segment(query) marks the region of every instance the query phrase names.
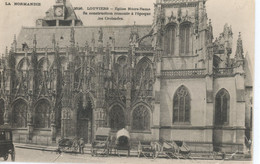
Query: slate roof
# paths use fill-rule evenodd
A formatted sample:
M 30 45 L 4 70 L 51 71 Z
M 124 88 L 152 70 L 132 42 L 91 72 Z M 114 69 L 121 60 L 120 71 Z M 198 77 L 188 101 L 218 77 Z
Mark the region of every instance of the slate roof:
M 22 27 L 17 39 L 17 48 L 22 48 L 22 43 L 26 42 L 30 49 L 31 47 L 32 49 L 33 43 L 34 34 L 36 34 L 37 42 L 37 48 L 46 48 L 44 47 L 52 48 L 52 42 L 53 34 L 55 34 L 56 42 L 58 42 L 60 47 L 65 47 L 70 45 L 70 39 L 71 27 L 58 26 L 60 27 Z M 98 32 L 101 27 L 102 27 L 103 31 L 103 39 L 104 47 L 108 41 L 109 42 L 111 37 L 115 36 L 115 47 L 129 47 L 129 39 L 133 26 L 76 26 L 74 27 L 75 33 L 75 43 L 78 43 L 80 47 L 84 47 L 87 40 L 91 47 L 92 36 L 94 32 L 95 44 L 97 47 L 99 34 Z M 151 25 L 136 25 L 138 32 L 140 38 L 148 34 L 151 29 Z M 146 46 L 151 46 L 151 37 L 144 39 L 145 40 L 141 43 Z

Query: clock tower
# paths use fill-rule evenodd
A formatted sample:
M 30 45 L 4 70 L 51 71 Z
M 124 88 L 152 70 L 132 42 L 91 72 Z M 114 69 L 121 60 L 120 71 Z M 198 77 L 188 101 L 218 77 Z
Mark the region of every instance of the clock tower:
M 54 16 L 55 18 L 60 19 L 61 19 L 61 20 L 65 18 L 65 8 L 66 10 L 65 5 L 66 1 L 64 0 L 56 0 L 56 4 L 53 6 Z
M 74 9 L 69 0 L 55 0 L 55 4 L 46 12 L 46 16 L 42 19 L 40 19 L 36 20 L 36 25 L 37 27 L 48 26 L 82 26 L 83 24 L 81 20 L 77 17 L 74 11 Z

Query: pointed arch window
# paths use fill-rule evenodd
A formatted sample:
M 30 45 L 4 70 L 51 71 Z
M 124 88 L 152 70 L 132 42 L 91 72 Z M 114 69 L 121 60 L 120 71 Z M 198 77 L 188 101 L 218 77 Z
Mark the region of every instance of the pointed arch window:
M 111 110 L 109 115 L 110 119 L 110 128 L 114 130 L 119 130 L 123 128 L 125 128 L 125 118 L 123 110 L 119 105 L 115 105 Z
M 228 118 L 229 116 L 230 100 L 230 96 L 227 90 L 223 89 L 217 93 L 215 103 L 215 125 L 223 125 L 228 124 L 229 120 Z
M 175 45 L 176 28 L 176 26 L 175 25 L 171 25 L 167 27 L 165 35 L 165 51 L 167 54 L 174 55 Z
M 150 85 L 150 81 L 152 81 L 153 77 L 152 71 L 152 67 L 150 63 L 147 61 L 150 59 L 142 58 L 139 62 L 136 67 L 136 77 L 135 84 L 136 88 L 138 86 L 140 90 L 152 90 L 152 86 Z
M 176 91 L 176 92 L 174 96 L 173 103 L 173 123 L 189 123 L 190 121 L 190 111 L 191 105 L 190 107 L 191 100 L 190 95 L 186 87 L 182 86 Z
M 49 102 L 48 102 L 44 100 L 40 100 L 37 104 L 36 108 L 35 109 L 35 127 L 38 128 L 50 128 L 51 120 L 50 122 L 50 117 L 51 111 Z
M 132 125 L 132 129 L 135 130 L 150 130 L 150 113 L 149 111 L 145 106 L 141 105 L 134 109 L 132 116 L 133 118 Z
M 191 27 L 190 23 L 185 23 L 181 25 L 180 28 L 180 53 L 183 55 L 187 55 L 189 53 L 190 49 L 190 35 Z
M 27 103 L 23 100 L 18 100 L 18 102 L 17 100 L 13 106 L 13 126 L 17 128 L 20 128 L 27 127 L 27 113 L 28 107 Z

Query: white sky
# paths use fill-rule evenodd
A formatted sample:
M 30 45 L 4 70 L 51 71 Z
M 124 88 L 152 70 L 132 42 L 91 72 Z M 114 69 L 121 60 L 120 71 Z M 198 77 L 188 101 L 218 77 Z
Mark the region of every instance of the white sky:
M 223 30 L 224 24 L 227 23 L 232 26 L 233 32 L 234 33 L 233 38 L 233 55 L 234 55 L 236 48 L 235 49 L 238 33 L 242 31 L 242 37 L 244 46 L 244 50 L 245 54 L 248 51 L 252 64 L 254 60 L 254 0 L 208 0 L 207 5 L 208 18 L 212 19 L 213 26 L 214 32 L 214 37 L 217 37 Z M 0 2 L 0 53 L 4 52 L 6 46 L 10 47 L 14 34 L 18 35 L 20 30 L 22 26 L 35 26 L 35 21 L 37 18 L 45 16 L 45 12 L 55 3 L 55 0 L 6 0 Z M 88 7 L 144 7 L 152 9 L 152 16 L 142 17 L 137 16 L 131 17 L 124 16 L 125 20 L 123 21 L 97 21 L 96 17 L 83 15 L 81 11 L 76 11 L 77 15 L 81 18 L 85 26 L 94 25 L 111 25 L 115 24 L 118 25 L 133 24 L 135 20 L 137 24 L 151 24 L 153 19 L 153 2 L 154 4 L 155 0 L 117 0 L 70 0 L 70 1 L 74 7 L 83 7 L 86 12 Z M 41 3 L 41 7 L 29 6 L 6 6 L 4 2 L 37 2 Z

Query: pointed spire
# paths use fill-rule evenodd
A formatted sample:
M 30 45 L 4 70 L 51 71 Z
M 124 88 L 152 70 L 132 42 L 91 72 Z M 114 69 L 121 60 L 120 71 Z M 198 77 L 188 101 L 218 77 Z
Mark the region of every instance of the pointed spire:
M 89 44 L 87 40 L 85 43 L 85 51 L 88 51 L 89 49 Z
M 239 34 L 237 42 L 237 47 L 235 57 L 237 59 L 243 59 L 244 57 L 243 52 L 244 54 L 243 48 L 243 44 L 241 36 L 241 32 L 239 32 Z
M 36 49 L 37 42 L 36 38 L 36 34 L 34 34 L 33 44 L 33 48 Z
M 8 54 L 8 47 L 6 46 L 5 55 L 7 58 Z
M 45 71 L 49 70 L 48 69 L 48 50 L 46 46 L 45 51 L 45 56 L 44 54 L 45 58 L 44 56 L 45 60 L 45 67 L 43 68 L 47 69 Z
M 91 47 L 92 51 L 94 51 L 95 45 L 95 44 L 94 31 L 93 33 L 92 31 L 92 37 L 91 44 L 92 42 Z
M 70 38 L 71 45 L 74 45 L 75 43 L 75 32 L 74 27 L 71 27 Z
M 54 32 L 52 39 L 53 50 L 55 50 L 56 46 L 56 43 L 55 34 Z
M 28 57 L 28 49 L 26 47 L 24 56 L 25 62 L 25 70 L 28 70 L 28 59 L 27 61 Z
M 13 51 L 16 52 L 17 45 L 16 34 L 14 34 L 13 45 Z
M 210 42 L 212 42 L 214 38 L 213 33 L 213 29 L 211 19 L 209 19 L 208 32 L 209 36 L 208 34 L 208 40 L 209 38 Z
M 103 31 L 102 27 L 100 27 L 99 32 L 99 38 L 98 42 L 102 42 L 103 44 Z
M 181 21 L 182 13 L 181 7 L 179 7 L 178 10 L 178 21 Z

